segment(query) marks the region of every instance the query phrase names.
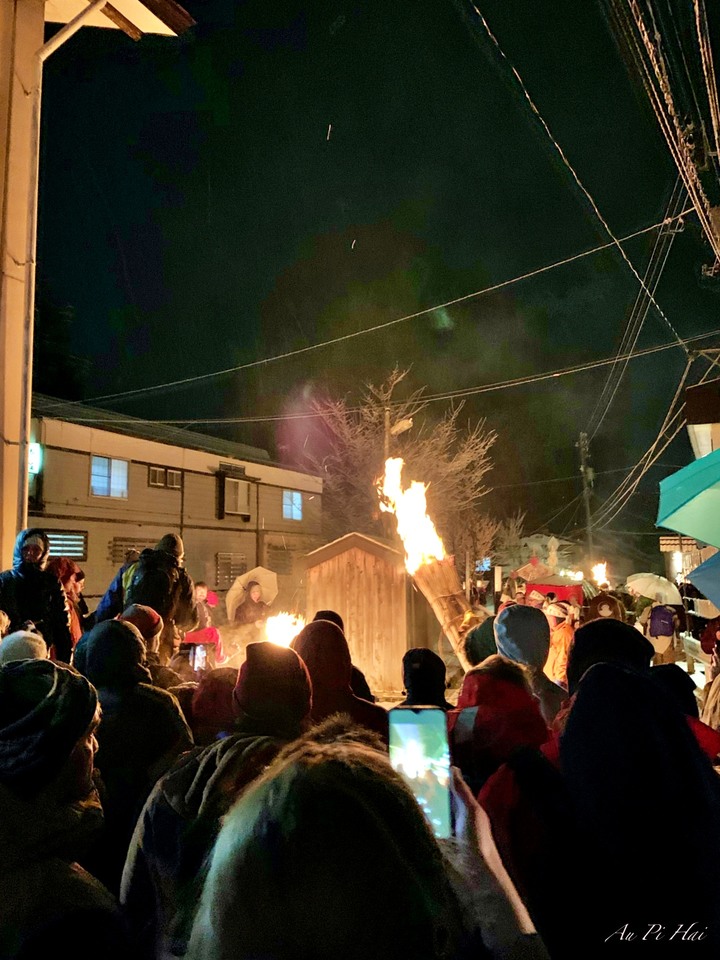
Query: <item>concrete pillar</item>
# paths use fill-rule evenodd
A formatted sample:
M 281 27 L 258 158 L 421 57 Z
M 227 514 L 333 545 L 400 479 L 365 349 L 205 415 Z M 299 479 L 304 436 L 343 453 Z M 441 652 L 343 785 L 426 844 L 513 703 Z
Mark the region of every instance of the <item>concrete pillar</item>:
M 44 42 L 44 0 L 0 0 L 0 271 L 0 450 L 0 570 L 10 565 L 14 540 L 18 529 L 20 476 L 19 447 L 21 436 L 24 359 L 23 327 L 27 278 L 28 220 L 28 199 L 35 160 L 33 153 L 34 123 L 32 91 L 37 81 L 35 55 Z

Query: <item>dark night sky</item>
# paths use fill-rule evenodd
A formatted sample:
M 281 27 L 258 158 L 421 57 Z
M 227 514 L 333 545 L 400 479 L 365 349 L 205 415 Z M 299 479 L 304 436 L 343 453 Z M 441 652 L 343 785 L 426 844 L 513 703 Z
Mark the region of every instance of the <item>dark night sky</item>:
M 85 393 L 90 397 L 207 372 L 308 345 L 442 302 L 607 242 L 602 229 L 483 34 L 468 27 L 461 0 L 426 0 L 411 7 L 380 0 L 326 2 L 187 0 L 199 26 L 183 39 L 146 38 L 137 45 L 115 31 L 82 30 L 46 67 L 38 277 L 45 295 L 56 304 L 75 306 L 73 348 L 103 362 L 94 364 Z M 638 286 L 617 252 L 608 251 L 487 296 L 333 348 L 140 401 L 112 401 L 115 409 L 147 417 L 262 416 L 301 409 L 305 398 L 332 392 L 356 398 L 366 379 L 382 380 L 394 364 L 412 365 L 411 385 L 442 391 L 540 372 L 613 354 Z M 598 2 L 578 4 L 576 0 L 483 0 L 482 11 L 617 237 L 661 220 L 676 173 L 643 92 L 629 75 Z M 588 420 L 607 372 L 603 370 L 480 397 L 467 404 L 469 417 L 485 416 L 499 434 L 492 483 L 506 485 L 576 473 L 575 439 Z M 633 362 L 592 452 L 599 471 L 631 465 L 654 438 L 685 363 L 676 350 Z M 700 267 L 711 259 L 693 216 L 674 247 L 656 296 L 682 336 L 717 328 L 720 282 L 700 281 Z M 527 508 L 529 527 L 540 524 L 580 491 L 577 482 L 498 489 L 488 501 L 496 511 Z M 657 480 L 668 468 L 654 472 L 617 525 L 620 530 L 652 529 Z M 277 428 L 224 428 L 224 435 L 270 446 L 279 456 Z M 669 341 L 669 331 L 651 309 L 638 346 Z M 630 241 L 627 252 L 642 273 L 655 237 Z M 684 437 L 661 458 L 682 465 L 691 455 Z M 599 478 L 598 503 L 623 475 Z

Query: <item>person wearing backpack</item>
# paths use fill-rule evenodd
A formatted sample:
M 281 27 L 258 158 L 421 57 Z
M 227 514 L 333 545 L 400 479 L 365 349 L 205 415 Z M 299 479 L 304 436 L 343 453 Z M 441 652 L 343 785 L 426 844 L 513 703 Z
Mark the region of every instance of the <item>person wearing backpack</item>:
M 152 608 L 163 618 L 164 624 L 159 643 L 159 656 L 161 664 L 166 665 L 179 647 L 180 639 L 179 630 L 191 631 L 197 629 L 198 621 L 195 605 L 193 581 L 184 568 L 184 544 L 179 534 L 165 534 L 154 549 L 143 550 L 137 563 L 129 567 L 123 578 L 125 605 L 140 604 Z
M 650 610 L 650 614 L 647 624 L 647 635 L 655 649 L 655 655 L 653 659 L 653 666 L 675 662 L 675 658 L 673 641 L 678 625 L 678 617 L 673 607 L 663 604 L 660 596 L 657 594 Z

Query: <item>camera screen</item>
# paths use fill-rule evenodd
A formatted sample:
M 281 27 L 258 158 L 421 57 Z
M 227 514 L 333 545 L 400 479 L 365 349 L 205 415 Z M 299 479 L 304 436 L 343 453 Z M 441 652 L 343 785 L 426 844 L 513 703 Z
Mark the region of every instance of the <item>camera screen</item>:
M 401 708 L 390 711 L 390 760 L 393 767 L 406 781 L 437 837 L 446 838 L 451 836 L 449 789 L 450 763 L 445 712 L 438 709 L 423 709 Z

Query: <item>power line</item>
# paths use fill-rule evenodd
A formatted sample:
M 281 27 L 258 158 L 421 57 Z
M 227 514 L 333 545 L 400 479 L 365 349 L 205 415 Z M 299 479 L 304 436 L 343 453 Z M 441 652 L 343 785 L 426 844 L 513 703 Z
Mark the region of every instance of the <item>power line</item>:
M 613 366 L 609 372 L 602 392 L 597 402 L 586 431 L 591 442 L 600 429 L 614 401 L 627 368 L 629 360 Z M 659 231 L 643 278 L 654 294 L 657 289 L 663 271 L 671 250 L 676 233 L 675 229 Z M 622 338 L 618 347 L 618 356 L 628 349 L 632 351 L 636 346 L 649 310 L 650 304 L 643 291 L 639 290 L 628 318 Z M 666 211 L 666 217 L 677 215 L 683 201 L 682 181 L 678 174 Z M 604 411 L 599 413 L 604 402 Z
M 616 247 L 637 281 L 677 341 L 678 345 L 688 354 L 687 348 L 672 324 L 644 282 L 600 211 L 594 199 L 582 182 L 559 143 L 555 138 L 532 98 L 521 76 L 503 50 L 478 7 L 472 3 L 474 9 L 488 36 L 516 79 L 532 111 L 542 126 L 555 149 L 594 212 L 597 218 Z
M 297 356 L 380 331 L 481 296 L 496 292 L 515 284 L 577 261 L 614 246 L 615 242 L 608 242 L 563 259 L 443 303 L 435 305 L 395 319 L 305 347 L 205 374 L 197 375 L 137 389 L 89 398 L 85 401 L 78 401 L 77 405 L 116 399 L 137 398 L 143 395 L 185 386 Z M 619 242 L 625 242 L 668 225 L 671 221 L 664 220 L 636 231 L 621 238 Z M 676 220 L 692 212 L 694 208 L 690 207 L 677 216 Z
M 420 401 L 427 403 L 455 399 L 464 399 L 468 397 L 536 383 L 601 368 L 615 363 L 618 358 L 613 356 L 599 360 L 587 362 L 568 367 L 533 375 L 440 393 L 423 396 Z M 85 417 L 73 415 L 72 420 L 78 423 L 88 423 L 129 424 L 141 422 L 169 425 L 193 425 L 197 424 L 212 425 L 259 423 L 323 418 L 324 414 L 320 412 L 303 413 L 254 417 L 222 418 L 191 418 L 148 420 L 136 417 L 115 415 L 104 417 L 93 416 Z M 645 357 L 676 348 L 673 342 L 646 348 L 620 357 L 621 360 Z M 686 343 L 690 344 L 707 338 L 720 336 L 720 329 L 687 338 Z M 346 413 L 358 413 L 361 407 L 348 407 Z M 393 407 L 402 405 L 403 401 L 391 401 L 388 406 Z M 63 401 L 61 409 L 67 409 L 69 404 Z M 82 405 L 76 408 L 82 411 Z

